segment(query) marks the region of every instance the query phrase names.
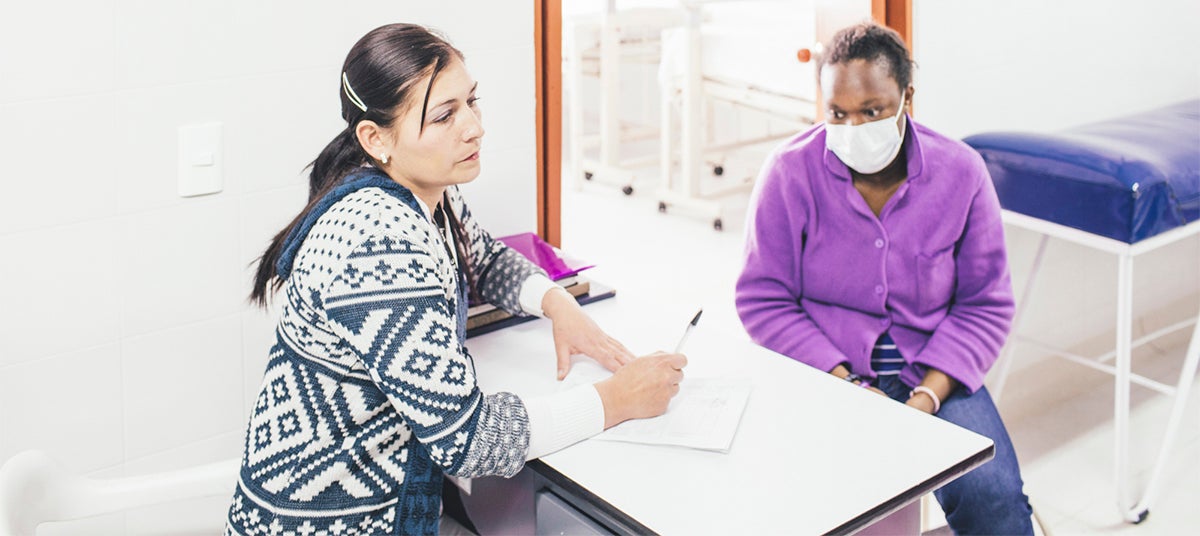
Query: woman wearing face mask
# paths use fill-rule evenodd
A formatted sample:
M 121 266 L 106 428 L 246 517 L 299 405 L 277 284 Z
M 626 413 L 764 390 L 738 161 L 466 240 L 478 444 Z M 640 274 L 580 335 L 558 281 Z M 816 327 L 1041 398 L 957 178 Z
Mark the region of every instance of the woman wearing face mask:
M 438 534 L 443 474 L 465 477 L 516 474 L 526 461 L 564 447 L 627 419 L 660 415 L 679 388 L 685 357 L 673 353 L 636 358 L 597 327 L 569 294 L 549 281 L 541 270 L 487 234 L 473 218 L 457 186 L 479 176 L 482 128 L 476 83 L 464 66 L 462 54 L 441 38 L 416 25 L 392 24 L 372 30 L 350 49 L 338 81 L 344 129 L 312 163 L 309 204 L 275 238 L 260 260 L 251 298 L 262 305 L 275 293 L 281 316 L 262 387 L 249 422 L 241 471 L 227 520 L 227 534 Z M 483 394 L 476 385 L 474 363 L 464 344 L 468 292 L 513 313 L 523 311 L 551 318 L 561 379 L 572 352 L 588 354 L 616 373 L 611 378 L 541 398 L 523 399 L 508 393 Z
M 945 137 L 914 121 L 904 113 L 913 96 L 912 61 L 905 45 L 896 32 L 868 22 L 838 31 L 824 51 L 818 74 L 825 103 L 826 121 L 784 143 L 768 158 L 758 182 L 748 223 L 745 264 L 735 290 L 738 312 L 749 334 L 760 344 L 853 383 L 991 438 L 996 445 L 996 458 L 935 492 L 952 530 L 961 534 L 1030 534 L 1031 512 L 1012 445 L 983 381 L 1007 336 L 1013 308 L 999 203 L 981 158 L 963 143 Z M 851 467 L 906 462 L 888 458 L 888 445 L 880 444 L 878 460 L 840 460 Z M 918 437 L 896 437 L 895 441 L 923 441 Z

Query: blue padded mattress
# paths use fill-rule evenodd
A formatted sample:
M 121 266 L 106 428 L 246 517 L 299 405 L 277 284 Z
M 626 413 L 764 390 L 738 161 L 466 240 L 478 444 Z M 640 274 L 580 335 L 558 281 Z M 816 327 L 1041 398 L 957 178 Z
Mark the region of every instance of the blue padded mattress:
M 1133 243 L 1200 219 L 1200 99 L 1141 113 L 1052 133 L 994 132 L 972 135 L 963 140 L 981 154 L 989 170 L 1003 208 L 1128 243 Z

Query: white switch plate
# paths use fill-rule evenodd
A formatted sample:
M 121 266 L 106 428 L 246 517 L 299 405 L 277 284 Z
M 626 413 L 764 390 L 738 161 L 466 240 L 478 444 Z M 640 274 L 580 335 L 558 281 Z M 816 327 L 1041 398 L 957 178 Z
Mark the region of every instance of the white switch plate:
M 209 123 L 180 126 L 178 132 L 178 192 L 181 197 L 191 197 L 216 193 L 222 190 L 223 184 L 222 125 L 219 121 Z

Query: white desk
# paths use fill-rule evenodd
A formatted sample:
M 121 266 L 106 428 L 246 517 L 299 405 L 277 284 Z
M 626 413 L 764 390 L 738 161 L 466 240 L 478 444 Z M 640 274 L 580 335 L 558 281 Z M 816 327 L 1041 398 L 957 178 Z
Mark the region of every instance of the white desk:
M 528 486 L 537 487 L 548 481 L 568 496 L 568 501 L 618 531 L 676 534 L 847 533 L 864 528 L 993 457 L 991 440 L 879 396 L 764 349 L 741 337 L 713 332 L 701 321 L 687 342 L 687 377 L 746 377 L 754 386 L 731 451 L 724 454 L 689 449 L 588 440 L 531 463 L 523 474 L 535 471 L 540 478 Z M 467 343 L 476 361 L 479 383 L 485 392 L 508 391 L 527 397 L 559 390 L 549 321 L 537 320 L 471 339 Z M 691 314 L 685 311 L 638 302 L 619 294 L 616 298 L 588 305 L 585 309 L 611 334 L 623 341 L 636 355 L 674 346 Z M 469 501 L 498 505 L 513 515 L 530 508 L 509 492 L 488 492 L 503 479 L 476 479 Z M 519 523 L 509 528 L 524 533 L 534 531 Z M 476 524 L 491 524 L 491 519 L 476 519 Z

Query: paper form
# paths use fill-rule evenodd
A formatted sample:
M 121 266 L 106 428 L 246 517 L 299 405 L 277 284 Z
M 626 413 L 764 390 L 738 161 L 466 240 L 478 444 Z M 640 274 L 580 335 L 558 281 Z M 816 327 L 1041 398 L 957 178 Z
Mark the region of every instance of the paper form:
M 666 413 L 655 418 L 629 420 L 599 434 L 594 439 L 658 445 L 669 445 L 721 452 L 729 451 L 751 391 L 750 380 L 715 378 L 685 378 L 680 385 L 680 391 L 670 402 Z M 575 384 L 603 380 L 609 373 L 597 365 L 591 368 L 578 362 L 572 368 L 571 377 L 565 383 Z
M 687 378 L 680 385 L 680 392 L 672 399 L 666 413 L 655 418 L 626 421 L 596 436 L 595 439 L 651 444 L 672 445 L 728 453 L 750 393 L 749 381 L 735 381 L 712 378 Z

